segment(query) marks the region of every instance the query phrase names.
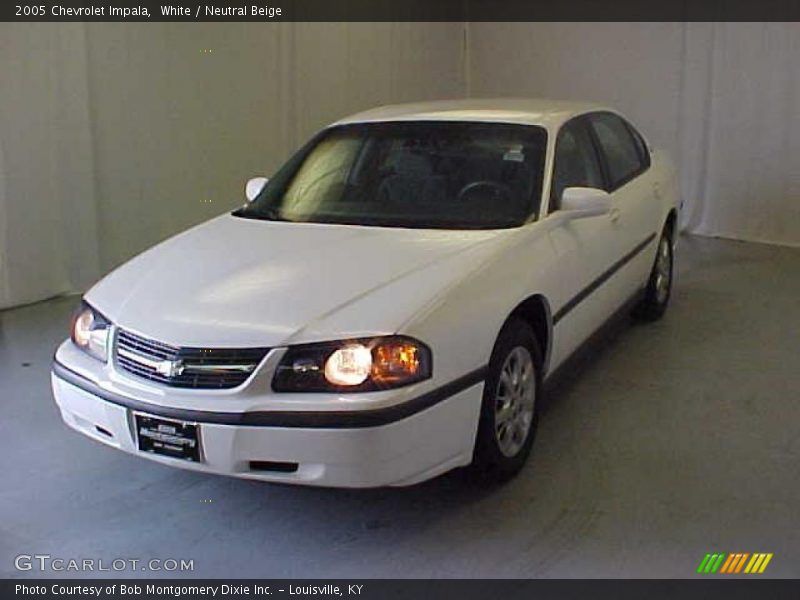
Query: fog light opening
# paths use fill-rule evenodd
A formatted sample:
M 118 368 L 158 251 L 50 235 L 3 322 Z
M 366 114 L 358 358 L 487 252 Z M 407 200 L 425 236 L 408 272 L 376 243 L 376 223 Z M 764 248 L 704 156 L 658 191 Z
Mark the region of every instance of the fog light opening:
M 249 467 L 251 471 L 260 472 L 268 472 L 291 473 L 298 471 L 298 463 L 270 461 L 249 461 Z
M 96 425 L 95 428 L 97 432 L 107 437 L 112 438 L 113 438 L 113 434 L 107 430 L 101 427 Z

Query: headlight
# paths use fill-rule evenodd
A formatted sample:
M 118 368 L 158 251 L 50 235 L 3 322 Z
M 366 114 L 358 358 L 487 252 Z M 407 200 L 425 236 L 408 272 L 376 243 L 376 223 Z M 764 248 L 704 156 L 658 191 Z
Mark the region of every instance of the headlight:
M 86 303 L 82 302 L 72 319 L 71 338 L 76 345 L 88 354 L 97 359 L 106 362 L 108 357 L 108 348 L 110 328 L 110 322 Z
M 419 341 L 403 336 L 390 336 L 378 338 L 293 346 L 287 350 L 276 372 L 272 386 L 276 392 L 359 392 L 383 390 L 403 386 L 429 378 L 432 372 L 432 361 L 430 349 Z

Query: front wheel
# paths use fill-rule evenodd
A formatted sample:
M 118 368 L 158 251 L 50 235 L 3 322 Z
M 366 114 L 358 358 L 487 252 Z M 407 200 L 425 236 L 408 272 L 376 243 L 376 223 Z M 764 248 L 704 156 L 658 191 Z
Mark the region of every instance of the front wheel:
M 667 225 L 662 233 L 659 243 L 655 260 L 646 286 L 644 298 L 634 311 L 634 316 L 647 321 L 652 321 L 660 319 L 666 310 L 671 294 L 673 275 L 673 247 L 671 226 Z
M 510 479 L 520 471 L 530 453 L 538 420 L 538 409 L 541 392 L 541 356 L 538 343 L 530 325 L 525 321 L 512 319 L 504 327 L 495 343 L 484 388 L 481 412 L 472 465 L 473 472 L 481 478 L 496 480 Z

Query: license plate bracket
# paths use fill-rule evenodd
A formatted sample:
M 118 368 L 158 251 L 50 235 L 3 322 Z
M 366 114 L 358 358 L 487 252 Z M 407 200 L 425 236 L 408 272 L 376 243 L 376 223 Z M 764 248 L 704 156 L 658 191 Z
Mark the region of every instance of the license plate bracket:
M 199 432 L 197 424 L 162 418 L 135 412 L 134 416 L 137 444 L 139 451 L 191 462 L 201 462 L 201 453 Z

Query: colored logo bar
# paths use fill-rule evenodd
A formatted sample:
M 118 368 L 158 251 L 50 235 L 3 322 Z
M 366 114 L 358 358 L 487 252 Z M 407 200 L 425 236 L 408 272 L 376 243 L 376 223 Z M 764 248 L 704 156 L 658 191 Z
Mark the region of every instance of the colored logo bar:
M 767 566 L 773 557 L 773 553 L 707 553 L 697 568 L 697 573 L 702 574 L 760 574 L 764 572 Z

